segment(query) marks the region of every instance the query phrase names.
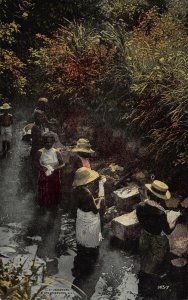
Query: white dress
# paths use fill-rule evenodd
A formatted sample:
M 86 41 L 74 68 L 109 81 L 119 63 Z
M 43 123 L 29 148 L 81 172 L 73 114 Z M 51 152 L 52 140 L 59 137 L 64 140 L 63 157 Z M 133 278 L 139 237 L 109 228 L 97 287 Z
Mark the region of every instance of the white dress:
M 59 163 L 57 156 L 57 152 L 55 148 L 47 149 L 43 148 L 42 151 L 42 153 L 40 157 L 40 164 L 45 167 L 47 168 L 46 175 L 47 176 L 51 175 L 53 173 L 54 169 Z

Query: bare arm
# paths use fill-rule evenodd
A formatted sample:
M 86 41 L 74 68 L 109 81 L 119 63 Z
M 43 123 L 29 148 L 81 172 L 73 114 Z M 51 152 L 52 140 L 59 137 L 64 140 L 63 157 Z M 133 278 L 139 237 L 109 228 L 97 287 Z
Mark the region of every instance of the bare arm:
M 13 124 L 13 117 L 14 116 L 10 115 L 10 123 Z
M 41 154 L 42 154 L 40 150 L 38 150 L 35 156 L 34 163 L 36 167 L 39 171 L 41 171 L 45 172 L 46 170 L 46 168 L 42 166 L 41 167 L 40 160 Z
M 100 200 L 98 204 L 96 204 L 95 200 L 92 194 L 89 190 L 90 189 L 86 189 L 86 190 L 88 194 L 88 200 L 91 210 L 93 213 L 97 214 L 100 208 Z
M 95 198 L 94 200 L 95 206 L 98 208 L 96 209 L 100 209 L 101 205 L 101 202 L 104 201 L 104 197 L 97 197 L 99 198 Z

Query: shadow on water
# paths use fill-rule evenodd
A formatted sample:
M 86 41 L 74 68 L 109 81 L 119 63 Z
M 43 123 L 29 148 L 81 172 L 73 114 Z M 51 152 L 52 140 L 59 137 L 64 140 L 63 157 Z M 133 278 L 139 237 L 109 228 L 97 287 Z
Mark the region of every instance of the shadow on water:
M 44 257 L 53 258 L 57 257 L 56 246 L 58 242 L 59 238 L 60 230 L 60 222 L 61 218 L 60 214 L 57 209 L 50 210 L 44 209 L 46 208 L 35 207 L 30 222 L 28 223 L 27 230 L 25 236 L 25 240 L 28 241 L 28 237 L 30 238 L 39 236 L 40 238 L 41 236 L 41 241 L 38 245 L 37 255 L 41 258 L 46 258 Z

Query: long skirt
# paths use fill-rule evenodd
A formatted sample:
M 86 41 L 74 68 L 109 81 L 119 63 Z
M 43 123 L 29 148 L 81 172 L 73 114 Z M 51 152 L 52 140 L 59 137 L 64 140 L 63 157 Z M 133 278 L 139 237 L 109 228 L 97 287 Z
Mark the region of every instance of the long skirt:
M 55 170 L 50 176 L 46 176 L 44 172 L 40 172 L 39 176 L 38 185 L 38 203 L 39 205 L 44 207 L 51 208 L 56 207 L 60 202 L 62 198 L 62 191 L 60 175 L 60 171 L 59 170 Z
M 95 214 L 92 212 L 85 212 L 79 209 L 77 210 L 76 229 L 76 237 L 77 243 L 87 248 L 94 248 L 98 247 L 102 239 L 101 230 L 100 218 L 99 213 Z
M 1 128 L 1 132 L 0 137 L 1 137 L 1 141 L 4 141 L 11 142 L 12 138 L 12 127 L 11 125 L 6 127 L 2 126 Z
M 168 264 L 169 252 L 169 244 L 168 239 L 165 234 L 164 236 L 163 234 L 159 235 L 155 235 L 151 234 L 144 230 L 142 230 L 139 243 L 140 256 L 141 264 L 141 270 L 146 273 L 151 274 L 159 274 L 165 271 L 166 268 Z

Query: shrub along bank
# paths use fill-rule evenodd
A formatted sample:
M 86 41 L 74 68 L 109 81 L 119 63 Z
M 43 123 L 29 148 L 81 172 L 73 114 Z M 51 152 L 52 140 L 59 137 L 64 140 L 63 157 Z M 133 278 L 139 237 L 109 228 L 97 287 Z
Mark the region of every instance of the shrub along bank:
M 153 1 L 147 0 L 131 1 L 117 0 L 119 1 L 102 0 L 95 3 L 91 1 L 93 6 L 93 15 L 82 0 L 82 6 L 71 7 L 71 13 L 66 13 L 65 18 L 59 18 L 57 23 L 50 13 L 48 18 L 52 21 L 52 32 L 50 28 L 49 19 L 43 31 L 40 22 L 35 32 L 32 32 L 33 39 L 28 48 L 24 66 L 20 65 L 19 73 L 26 65 L 25 77 L 27 81 L 27 92 L 34 96 L 45 94 L 49 95 L 53 103 L 52 108 L 61 116 L 66 109 L 70 110 L 75 105 L 100 116 L 105 122 L 107 121 L 114 127 L 120 128 L 127 138 L 142 139 L 147 147 L 148 155 L 158 176 L 164 178 L 169 175 L 185 176 L 188 162 L 187 144 L 188 140 L 188 100 L 187 96 L 188 84 L 188 54 L 187 19 L 188 5 L 185 0 L 177 1 Z M 40 20 L 44 17 L 42 10 L 36 10 L 40 12 Z M 33 17 L 32 8 L 28 14 Z

